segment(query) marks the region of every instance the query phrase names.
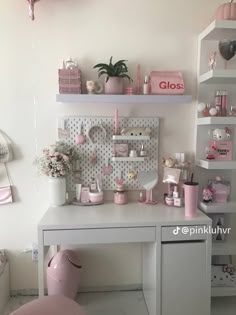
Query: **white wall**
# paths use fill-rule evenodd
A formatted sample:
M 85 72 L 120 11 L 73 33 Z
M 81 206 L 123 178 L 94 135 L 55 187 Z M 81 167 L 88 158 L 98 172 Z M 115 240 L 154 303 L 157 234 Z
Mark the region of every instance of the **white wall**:
M 105 61 L 112 55 L 117 59 L 128 59 L 131 75 L 135 76 L 135 67 L 137 63 L 141 64 L 143 75 L 151 70 L 174 69 L 184 71 L 187 93 L 195 95 L 196 67 L 196 36 L 210 22 L 216 6 L 223 1 L 187 0 L 162 1 L 158 0 L 122 0 L 118 1 L 104 0 L 42 0 L 35 5 L 36 19 L 34 23 L 27 16 L 27 1 L 4 0 L 0 0 L 0 74 L 0 89 L 1 93 L 0 108 L 0 127 L 13 139 L 16 159 L 8 165 L 15 187 L 16 202 L 8 206 L 0 206 L 0 248 L 7 248 L 10 253 L 12 275 L 11 280 L 12 289 L 37 288 L 37 266 L 32 263 L 29 255 L 20 253 L 29 244 L 37 239 L 36 229 L 37 223 L 47 208 L 47 181 L 43 178 L 38 178 L 32 164 L 35 154 L 44 146 L 54 142 L 56 134 L 56 117 L 60 114 L 89 114 L 112 115 L 116 105 L 64 105 L 55 103 L 55 95 L 58 89 L 57 82 L 57 70 L 63 58 L 70 56 L 77 57 L 83 73 L 83 79 L 96 78 L 96 73 L 91 67 L 98 62 Z M 141 283 L 140 246 L 130 246 L 105 247 L 82 251 L 82 261 L 87 265 L 83 277 L 83 285 L 91 286 L 115 284 L 119 285 Z M 194 104 L 179 106 L 160 105 L 143 106 L 139 105 L 121 106 L 120 114 L 155 115 L 161 116 L 160 143 L 160 158 L 175 152 L 193 151 L 194 127 Z M 4 177 L 1 170 L 0 179 Z M 107 275 L 109 269 L 114 271 Z

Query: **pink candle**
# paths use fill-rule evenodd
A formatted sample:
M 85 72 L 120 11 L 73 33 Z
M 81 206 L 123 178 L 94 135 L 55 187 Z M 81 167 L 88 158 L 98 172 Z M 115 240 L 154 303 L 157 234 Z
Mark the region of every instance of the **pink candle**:
M 118 109 L 116 107 L 115 111 L 114 122 L 115 127 L 114 125 L 114 134 L 117 135 L 118 135 Z

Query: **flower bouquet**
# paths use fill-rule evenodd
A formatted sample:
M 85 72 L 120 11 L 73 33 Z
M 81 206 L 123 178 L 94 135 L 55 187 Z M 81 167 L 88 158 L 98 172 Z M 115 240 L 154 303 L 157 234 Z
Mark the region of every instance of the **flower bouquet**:
M 62 177 L 69 173 L 72 169 L 73 161 L 79 160 L 79 156 L 74 147 L 68 145 L 62 142 L 56 142 L 56 144 L 43 149 L 42 155 L 35 159 L 34 163 L 38 168 L 39 172 L 50 177 L 56 177 L 54 178 Z

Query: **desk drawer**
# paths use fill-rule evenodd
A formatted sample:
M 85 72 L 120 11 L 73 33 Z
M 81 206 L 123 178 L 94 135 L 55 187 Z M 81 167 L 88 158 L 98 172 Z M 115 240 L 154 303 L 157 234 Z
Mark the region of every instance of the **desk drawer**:
M 84 244 L 104 244 L 119 243 L 150 242 L 154 242 L 156 239 L 156 227 L 135 227 L 133 228 L 105 228 L 99 229 L 61 230 L 52 230 L 44 231 L 44 245 L 53 245 Z
M 206 225 L 192 226 L 183 226 L 179 225 L 181 226 L 176 226 L 162 227 L 162 242 L 186 241 L 202 240 L 206 240 L 207 236 L 207 227 Z

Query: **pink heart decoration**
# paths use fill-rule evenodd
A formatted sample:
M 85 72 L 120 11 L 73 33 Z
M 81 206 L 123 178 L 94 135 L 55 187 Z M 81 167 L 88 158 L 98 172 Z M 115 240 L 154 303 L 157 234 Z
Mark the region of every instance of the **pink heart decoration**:
M 111 165 L 107 166 L 103 166 L 102 168 L 102 171 L 104 175 L 110 175 L 113 171 L 113 169 Z

